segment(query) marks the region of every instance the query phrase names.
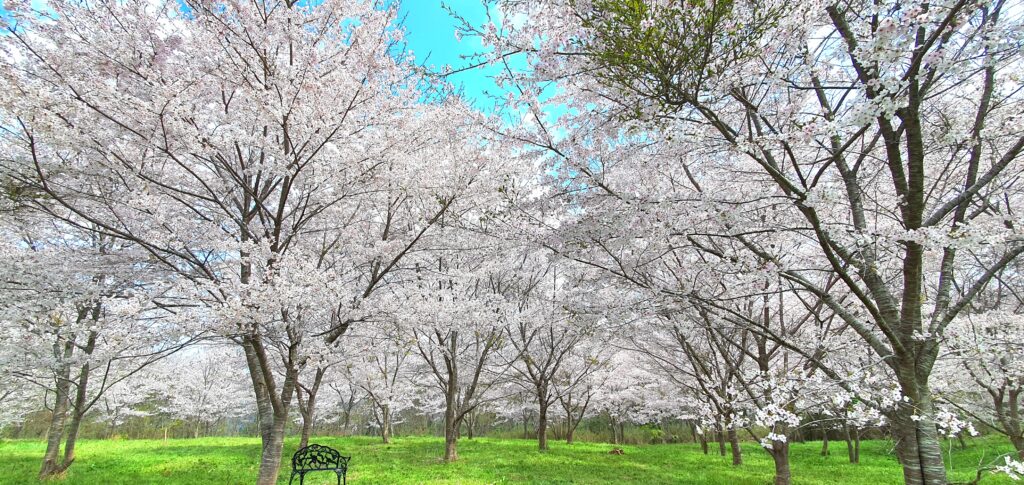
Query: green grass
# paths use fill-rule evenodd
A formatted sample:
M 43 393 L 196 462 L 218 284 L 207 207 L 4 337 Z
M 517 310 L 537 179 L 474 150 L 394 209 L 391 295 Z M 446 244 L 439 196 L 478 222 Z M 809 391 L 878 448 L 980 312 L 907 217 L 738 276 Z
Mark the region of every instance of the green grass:
M 442 463 L 443 439 L 431 437 L 400 437 L 388 446 L 371 437 L 321 437 L 312 441 L 336 448 L 353 456 L 349 478 L 349 484 L 433 483 L 464 484 L 512 483 L 608 483 L 761 485 L 771 483 L 773 466 L 770 458 L 753 443 L 744 443 L 744 465 L 733 468 L 726 457 L 703 455 L 697 445 L 685 444 L 624 446 L 624 456 L 608 455 L 612 445 L 593 443 L 564 444 L 556 441 L 549 452 L 539 454 L 534 441 L 489 439 L 459 440 L 460 461 L 452 464 Z M 173 440 L 85 440 L 79 443 L 76 463 L 56 484 L 249 484 L 255 481 L 260 446 L 257 438 L 204 438 Z M 901 483 L 901 471 L 894 457 L 887 453 L 892 445 L 886 441 L 865 441 L 862 446 L 862 463 L 854 466 L 846 462 L 844 442 L 833 443 L 833 456 L 820 457 L 820 441 L 794 445 L 791 452 L 794 484 L 827 484 L 876 485 Z M 41 441 L 0 441 L 0 484 L 34 484 L 44 445 Z M 994 437 L 970 441 L 967 450 L 952 450 L 953 480 L 971 479 L 977 465 L 1011 449 L 1008 443 Z M 307 485 L 333 483 L 333 474 L 311 474 Z M 1003 476 L 983 479 L 982 484 L 1012 483 Z M 288 440 L 285 450 L 286 457 L 295 451 L 298 440 Z M 287 483 L 288 471 L 285 464 L 279 483 Z

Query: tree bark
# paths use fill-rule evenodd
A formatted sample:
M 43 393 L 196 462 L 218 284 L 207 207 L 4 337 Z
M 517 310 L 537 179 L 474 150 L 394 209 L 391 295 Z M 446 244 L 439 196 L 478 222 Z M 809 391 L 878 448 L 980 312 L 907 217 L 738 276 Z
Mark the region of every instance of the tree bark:
M 548 409 L 548 404 L 545 402 L 547 397 L 546 392 L 543 392 L 539 407 L 539 413 L 537 430 L 538 436 L 538 446 L 540 451 L 545 451 L 549 449 L 547 441 L 547 429 L 548 419 L 547 415 Z
M 729 440 L 732 458 L 732 465 L 737 466 L 742 465 L 742 451 L 739 444 L 738 435 L 734 428 L 730 428 L 728 431 L 728 438 Z
M 906 485 L 946 485 L 947 481 L 941 447 L 936 426 L 932 418 L 934 411 L 929 393 L 925 392 L 918 395 L 925 396 L 923 400 L 900 403 L 895 411 L 892 425 L 898 458 L 902 466 Z
M 302 427 L 299 448 L 307 447 L 315 422 L 315 409 L 318 392 L 322 382 L 326 369 L 318 367 L 315 372 L 314 381 L 311 387 L 307 388 L 300 385 L 296 385 L 296 396 L 298 401 L 300 414 L 302 418 Z M 304 391 L 307 396 L 305 400 L 301 397 Z
M 457 385 L 458 381 L 457 368 L 452 362 L 447 366 L 448 376 L 446 394 L 445 424 L 445 448 L 444 461 L 451 462 L 458 460 L 457 451 L 457 446 L 459 421 L 457 416 L 458 408 L 458 389 Z
M 773 447 L 770 453 L 773 459 L 775 467 L 775 472 L 774 485 L 791 485 L 791 473 L 789 459 L 789 442 L 772 442 Z
M 298 371 L 293 360 L 298 345 L 294 343 L 289 347 L 289 356 L 286 365 L 285 378 L 280 394 L 275 395 L 276 389 L 273 379 L 274 374 L 258 335 L 248 335 L 243 338 L 242 345 L 244 349 L 256 400 L 262 446 L 257 485 L 275 485 L 280 471 L 282 449 L 291 400 L 298 375 Z
M 58 458 L 69 404 L 70 378 L 70 364 L 64 363 L 55 374 L 55 400 L 47 432 L 47 444 L 38 478 L 43 479 L 63 471 L 63 465 L 58 463 Z M 63 349 L 55 343 L 55 354 L 64 356 L 65 360 L 73 354 L 74 342 L 70 341 L 64 344 Z
M 821 452 L 821 456 L 830 456 L 829 443 L 829 436 L 827 430 L 823 434 L 822 447 Z
M 851 431 L 849 425 L 845 425 L 845 432 L 846 436 L 845 439 L 847 446 L 849 463 L 854 464 L 859 463 L 859 431 L 855 430 Z
M 76 394 L 74 403 L 71 409 L 71 418 L 65 442 L 65 449 L 62 467 L 65 469 L 71 465 L 75 458 L 75 448 L 82 420 L 86 412 L 87 393 L 90 370 L 90 365 L 87 363 L 81 367 L 77 384 Z M 87 346 L 85 350 L 89 355 L 94 351 L 96 335 L 92 333 L 89 338 Z

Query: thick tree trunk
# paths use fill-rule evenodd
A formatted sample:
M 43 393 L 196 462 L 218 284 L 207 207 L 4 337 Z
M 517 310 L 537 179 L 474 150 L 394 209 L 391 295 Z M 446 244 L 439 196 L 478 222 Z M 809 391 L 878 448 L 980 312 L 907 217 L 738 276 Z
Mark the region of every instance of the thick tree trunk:
M 906 485 L 946 485 L 947 480 L 938 433 L 932 417 L 934 411 L 928 392 L 923 392 L 918 395 L 926 397 L 915 402 L 912 397 L 910 402 L 900 404 L 894 414 L 892 425 L 897 455 L 902 466 Z
M 275 485 L 280 471 L 282 449 L 291 401 L 298 372 L 294 367 L 286 370 L 285 377 L 280 394 L 274 395 L 276 391 L 272 383 L 273 374 L 258 336 L 246 336 L 243 340 L 243 345 L 256 399 L 258 419 L 262 445 L 257 485 Z M 293 347 L 289 352 L 295 352 Z
M 257 485 L 275 485 L 277 481 L 281 464 L 284 437 L 285 431 L 286 419 L 276 419 L 268 434 L 264 436 Z
M 789 442 L 772 442 L 773 448 L 771 452 L 775 467 L 775 474 L 774 485 L 791 485 L 791 475 L 789 457 Z
M 699 439 L 702 451 L 704 455 L 708 455 L 709 453 L 709 448 L 707 440 L 705 435 L 700 433 L 699 438 Z
M 720 430 L 718 433 L 718 440 L 719 450 L 720 456 L 727 456 L 726 445 L 726 435 L 724 430 Z
M 386 405 L 381 407 L 381 414 L 380 429 L 382 441 L 385 444 L 390 444 L 392 432 L 391 425 L 391 414 L 389 406 Z
M 457 447 L 457 439 L 453 435 L 450 430 L 446 429 L 445 446 L 445 453 L 444 458 L 446 462 L 453 462 L 458 460 Z
M 728 436 L 732 458 L 732 465 L 737 466 L 742 465 L 742 451 L 739 442 L 738 435 L 735 429 L 731 428 L 728 431 Z
M 50 418 L 50 423 L 47 432 L 47 446 L 44 454 L 42 466 L 39 474 L 40 480 L 47 477 L 60 472 L 60 466 L 58 462 L 58 457 L 63 436 L 64 426 L 67 413 L 68 401 L 67 390 L 68 392 L 68 385 L 66 379 L 63 384 L 58 384 L 53 411 Z
M 65 422 L 69 406 L 70 376 L 70 364 L 63 364 L 55 374 L 55 400 L 47 432 L 47 444 L 38 478 L 42 479 L 64 471 L 62 464 L 58 463 L 58 457 L 63 436 Z M 66 342 L 61 351 L 55 352 L 55 354 L 62 355 L 67 359 L 73 354 L 74 342 Z M 55 347 L 60 348 L 55 343 Z
M 822 446 L 820 454 L 823 456 L 830 456 L 829 443 L 829 438 L 827 430 L 823 434 Z

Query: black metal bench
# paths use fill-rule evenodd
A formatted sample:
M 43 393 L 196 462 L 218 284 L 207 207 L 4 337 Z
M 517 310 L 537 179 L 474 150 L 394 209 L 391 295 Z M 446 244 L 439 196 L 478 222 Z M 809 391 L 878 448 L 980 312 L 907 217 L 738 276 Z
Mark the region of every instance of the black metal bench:
M 303 485 L 305 474 L 316 471 L 328 471 L 336 473 L 339 485 L 347 483 L 347 470 L 350 457 L 343 456 L 337 451 L 329 447 L 313 444 L 298 450 L 292 457 L 292 472 L 288 483 L 290 485 L 297 474 L 300 479 L 299 485 Z

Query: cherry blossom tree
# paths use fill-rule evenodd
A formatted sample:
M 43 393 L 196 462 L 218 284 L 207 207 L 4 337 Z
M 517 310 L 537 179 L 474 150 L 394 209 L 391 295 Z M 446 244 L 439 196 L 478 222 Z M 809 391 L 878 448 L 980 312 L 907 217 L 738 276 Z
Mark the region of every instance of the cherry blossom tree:
M 200 437 L 203 428 L 221 419 L 244 416 L 252 413 L 252 391 L 247 381 L 239 349 L 212 345 L 199 345 L 178 353 L 156 364 L 144 373 L 145 378 L 158 384 L 153 391 L 154 397 L 160 402 L 159 411 L 185 421 L 191 425 L 193 437 Z
M 497 264 L 484 262 L 479 255 L 439 257 L 436 266 L 424 267 L 418 276 L 416 286 L 402 296 L 400 305 L 411 309 L 402 315 L 403 325 L 414 337 L 417 351 L 436 387 L 443 394 L 445 442 L 444 460 L 449 462 L 458 460 L 457 443 L 460 428 L 470 414 L 476 411 L 485 402 L 496 397 L 492 392 L 508 370 L 509 362 L 500 360 L 507 328 L 518 316 L 518 303 L 505 298 L 514 281 L 502 275 L 502 263 L 509 262 L 492 251 L 485 251 L 483 256 L 497 260 Z
M 678 214 L 669 207 L 687 205 L 699 214 L 709 198 L 719 223 L 703 232 L 679 229 L 677 241 L 727 239 L 738 244 L 722 256 L 745 258 L 752 254 L 770 263 L 771 270 L 822 302 L 869 345 L 896 377 L 903 397 L 889 420 L 907 483 L 945 484 L 946 478 L 935 425 L 936 410 L 928 381 L 946 328 L 996 276 L 1024 250 L 1015 231 L 1023 139 L 1019 134 L 1020 78 L 1012 74 L 1021 68 L 1020 10 L 1014 2 L 800 2 L 679 3 L 655 1 L 527 2 L 503 1 L 505 18 L 527 19 L 502 31 L 479 29 L 500 58 L 527 51 L 532 62 L 530 74 L 507 76 L 523 85 L 522 104 L 542 126 L 536 81 L 558 80 L 563 93 L 555 101 L 571 107 L 558 129 L 535 129 L 522 138 L 554 154 L 559 164 L 613 201 L 633 202 L 650 193 L 664 195 L 661 215 L 654 206 L 647 212 L 670 227 Z M 794 232 L 815 241 L 797 265 L 778 258 L 767 239 L 750 237 L 759 231 Z M 649 147 L 656 159 L 612 158 L 603 153 L 607 146 Z M 843 303 L 814 274 L 831 273 L 848 297 Z M 745 209 L 772 204 L 786 217 L 761 219 L 762 213 Z M 622 174 L 628 165 L 632 174 L 664 174 L 655 180 Z M 713 185 L 707 176 L 717 173 L 732 186 Z M 637 185 L 661 190 L 640 192 Z
M 443 96 L 426 104 L 410 60 L 393 54 L 403 35 L 394 25 L 396 9 L 371 2 L 277 2 L 250 4 L 131 1 L 98 10 L 75 2 L 50 3 L 42 12 L 20 3 L 5 20 L 2 111 L 5 145 L 10 147 L 19 182 L 53 201 L 48 214 L 69 224 L 90 225 L 107 237 L 134 244 L 152 263 L 193 285 L 191 300 L 211 309 L 210 326 L 243 347 L 256 400 L 263 446 L 258 483 L 274 483 L 278 474 L 284 433 L 300 374 L 323 339 L 334 344 L 351 326 L 375 311 L 369 297 L 405 267 L 401 262 L 474 182 L 490 180 L 479 171 L 488 159 L 471 127 L 477 125 L 464 105 Z

